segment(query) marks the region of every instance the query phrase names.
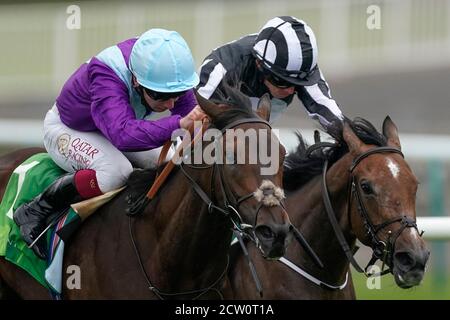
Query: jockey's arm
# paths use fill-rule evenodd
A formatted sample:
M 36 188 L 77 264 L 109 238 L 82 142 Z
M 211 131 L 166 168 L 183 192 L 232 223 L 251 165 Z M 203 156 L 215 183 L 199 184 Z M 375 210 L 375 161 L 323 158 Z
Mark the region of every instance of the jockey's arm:
M 320 73 L 321 77 L 317 84 L 308 86 L 298 87 L 297 92 L 298 97 L 304 105 L 309 116 L 314 119 L 319 121 L 322 126 L 326 129 L 334 124 L 340 126 L 344 118 L 343 114 L 336 102 L 331 96 L 330 89 L 321 72 Z
M 222 62 L 214 55 L 212 54 L 206 58 L 200 68 L 199 75 L 200 79 L 200 83 L 197 87 L 198 94 L 199 94 L 206 99 L 216 98 L 219 93 L 217 89 L 218 89 L 227 72 Z
M 121 151 L 139 151 L 153 149 L 162 146 L 166 141 L 171 139 L 171 135 L 174 130 L 180 128 L 181 115 L 176 114 L 153 121 L 136 119 L 135 113 L 129 102 L 129 97 L 126 85 L 106 66 L 100 62 L 91 65 L 89 71 L 90 85 L 89 89 L 92 97 L 91 110 L 91 114 L 95 124 L 102 134 L 117 148 Z

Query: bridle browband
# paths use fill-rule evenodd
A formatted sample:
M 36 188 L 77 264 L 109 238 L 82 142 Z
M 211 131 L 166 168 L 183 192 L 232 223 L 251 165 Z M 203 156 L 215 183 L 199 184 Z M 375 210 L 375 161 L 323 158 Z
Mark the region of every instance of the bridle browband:
M 367 276 L 383 275 L 392 272 L 393 260 L 393 256 L 396 241 L 402 232 L 407 228 L 415 228 L 418 232 L 416 221 L 409 217 L 405 216 L 394 218 L 377 225 L 372 222 L 362 199 L 362 195 L 360 190 L 356 185 L 356 178 L 352 173 L 361 161 L 373 154 L 386 153 L 395 153 L 399 154 L 404 158 L 403 154 L 399 149 L 391 147 L 376 147 L 365 152 L 354 159 L 349 169 L 350 176 L 349 179 L 349 185 L 347 214 L 350 219 L 353 196 L 356 198 L 358 211 L 362 217 L 364 226 L 370 242 L 370 246 L 373 251 L 372 257 L 367 265 L 364 269 L 359 265 L 353 256 L 355 252 L 350 247 L 337 220 L 334 210 L 331 203 L 326 180 L 326 174 L 328 170 L 328 160 L 325 160 L 322 175 L 322 191 L 325 208 L 330 222 L 337 238 L 348 260 L 359 273 L 363 273 Z M 389 236 L 386 242 L 379 239 L 378 232 L 388 226 L 398 222 L 402 225 L 393 236 L 390 230 L 388 233 Z M 377 260 L 381 260 L 383 264 L 381 272 L 377 274 L 368 273 L 368 269 L 375 264 Z M 332 146 L 335 144 L 330 144 L 322 143 L 322 147 Z M 385 263 L 389 268 L 384 270 Z M 418 235 L 422 236 L 423 232 Z

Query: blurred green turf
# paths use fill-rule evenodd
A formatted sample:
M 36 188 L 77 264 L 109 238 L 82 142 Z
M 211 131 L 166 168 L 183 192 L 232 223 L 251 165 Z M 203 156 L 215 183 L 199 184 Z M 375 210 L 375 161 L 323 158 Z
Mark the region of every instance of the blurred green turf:
M 352 270 L 352 275 L 356 292 L 357 299 L 364 300 L 450 300 L 450 282 L 448 277 L 442 276 L 432 273 L 427 273 L 421 285 L 417 287 L 409 289 L 401 289 L 396 285 L 392 275 L 386 275 L 382 277 L 381 282 L 380 289 L 368 289 L 366 277 Z

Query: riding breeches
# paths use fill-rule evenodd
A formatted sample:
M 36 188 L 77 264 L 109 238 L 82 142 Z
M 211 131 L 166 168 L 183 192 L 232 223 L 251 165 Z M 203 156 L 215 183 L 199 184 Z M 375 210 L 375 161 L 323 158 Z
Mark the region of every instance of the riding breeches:
M 108 140 L 99 132 L 84 132 L 75 130 L 68 127 L 61 121 L 57 107 L 54 105 L 47 113 L 44 122 L 44 145 L 48 153 L 58 166 L 68 172 L 73 172 L 85 169 L 95 170 L 98 186 L 103 193 L 119 188 L 125 184 L 134 167 L 143 168 L 149 168 L 156 167 L 157 163 L 162 147 L 146 151 L 134 152 L 121 152 Z M 169 159 L 173 154 L 172 148 L 165 160 Z

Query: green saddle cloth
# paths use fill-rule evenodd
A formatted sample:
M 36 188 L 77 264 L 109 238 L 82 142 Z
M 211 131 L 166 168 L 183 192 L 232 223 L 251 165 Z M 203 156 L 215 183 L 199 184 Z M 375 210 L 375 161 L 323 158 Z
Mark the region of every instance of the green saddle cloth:
M 45 275 L 47 267 L 51 264 L 52 251 L 48 262 L 38 258 L 22 239 L 19 228 L 13 221 L 13 213 L 20 205 L 33 199 L 49 186 L 55 180 L 66 172 L 56 165 L 47 153 L 40 153 L 30 157 L 15 169 L 10 178 L 0 206 L 0 256 L 4 256 L 8 260 L 26 271 L 41 284 L 47 288 L 54 290 L 53 286 L 47 281 Z M 51 251 L 56 247 L 53 227 L 46 234 L 48 244 L 53 243 Z M 78 215 L 71 209 L 65 220 L 66 224 Z

